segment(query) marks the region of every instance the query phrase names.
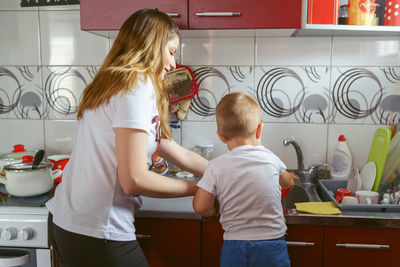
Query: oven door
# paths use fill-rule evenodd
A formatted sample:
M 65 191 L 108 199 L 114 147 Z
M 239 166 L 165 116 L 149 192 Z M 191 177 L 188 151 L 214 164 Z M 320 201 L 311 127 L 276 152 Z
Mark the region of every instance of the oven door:
M 40 249 L 16 248 L 0 247 L 0 267 L 9 267 L 13 266 L 13 267 L 17 266 L 26 267 L 51 267 L 51 262 L 50 249 Z

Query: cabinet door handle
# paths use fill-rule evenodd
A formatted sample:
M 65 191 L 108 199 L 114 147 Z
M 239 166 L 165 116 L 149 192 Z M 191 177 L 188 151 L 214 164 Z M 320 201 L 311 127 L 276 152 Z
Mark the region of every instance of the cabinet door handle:
M 290 241 L 286 241 L 287 245 L 290 246 L 300 246 L 304 247 L 315 246 L 315 243 L 311 242 L 302 242 Z
M 374 249 L 390 249 L 390 245 L 372 244 L 363 244 L 345 243 L 340 243 L 335 245 L 338 247 L 351 248 L 357 248 Z
M 203 16 L 207 17 L 214 16 L 220 17 L 223 16 L 227 16 L 231 17 L 236 16 L 241 16 L 241 13 L 239 12 L 198 12 L 200 13 L 195 13 L 197 17 L 198 16 Z
M 167 13 L 168 16 L 173 17 L 178 17 L 181 15 L 178 13 Z
M 148 234 L 136 234 L 136 238 L 139 239 L 151 239 L 152 235 Z

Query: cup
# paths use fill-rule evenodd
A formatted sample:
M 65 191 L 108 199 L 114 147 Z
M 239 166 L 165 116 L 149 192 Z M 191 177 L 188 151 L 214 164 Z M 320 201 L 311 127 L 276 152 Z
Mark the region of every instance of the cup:
M 341 203 L 341 202 L 343 198 L 343 197 L 347 196 L 351 196 L 351 191 L 348 189 L 338 188 L 340 189 L 337 189 L 335 196 L 336 201 L 339 203 Z
M 341 204 L 348 204 L 350 205 L 359 204 L 358 199 L 356 197 L 350 196 L 344 196 L 342 200 Z
M 360 204 L 378 204 L 380 199 L 379 193 L 378 192 L 370 191 L 364 191 L 360 190 L 362 191 L 357 191 L 355 192 L 355 196 Z

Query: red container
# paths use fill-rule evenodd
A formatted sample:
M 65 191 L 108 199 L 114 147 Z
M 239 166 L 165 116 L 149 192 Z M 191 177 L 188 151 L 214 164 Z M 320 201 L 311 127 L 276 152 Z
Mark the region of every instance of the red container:
M 68 162 L 70 157 L 69 155 L 52 155 L 47 158 L 52 164 L 53 162 L 53 166 L 52 170 L 58 169 L 63 170 Z M 55 183 L 60 183 L 62 180 L 62 175 L 61 175 L 54 180 Z
M 339 0 L 308 0 L 307 17 L 307 24 L 332 24 L 337 26 L 338 22 Z
M 400 26 L 400 0 L 387 0 L 385 4 L 384 19 L 384 26 Z
M 291 189 L 282 189 L 281 192 L 281 199 L 285 198 L 288 193 L 290 190 Z

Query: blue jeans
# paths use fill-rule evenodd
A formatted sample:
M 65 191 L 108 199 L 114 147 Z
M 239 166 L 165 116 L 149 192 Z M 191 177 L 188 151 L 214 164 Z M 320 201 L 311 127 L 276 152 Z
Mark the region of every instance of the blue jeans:
M 221 251 L 220 264 L 221 267 L 268 267 L 272 266 L 277 267 L 290 267 L 290 262 L 287 250 L 287 245 L 284 237 L 275 239 L 251 241 L 241 240 L 225 240 Z

